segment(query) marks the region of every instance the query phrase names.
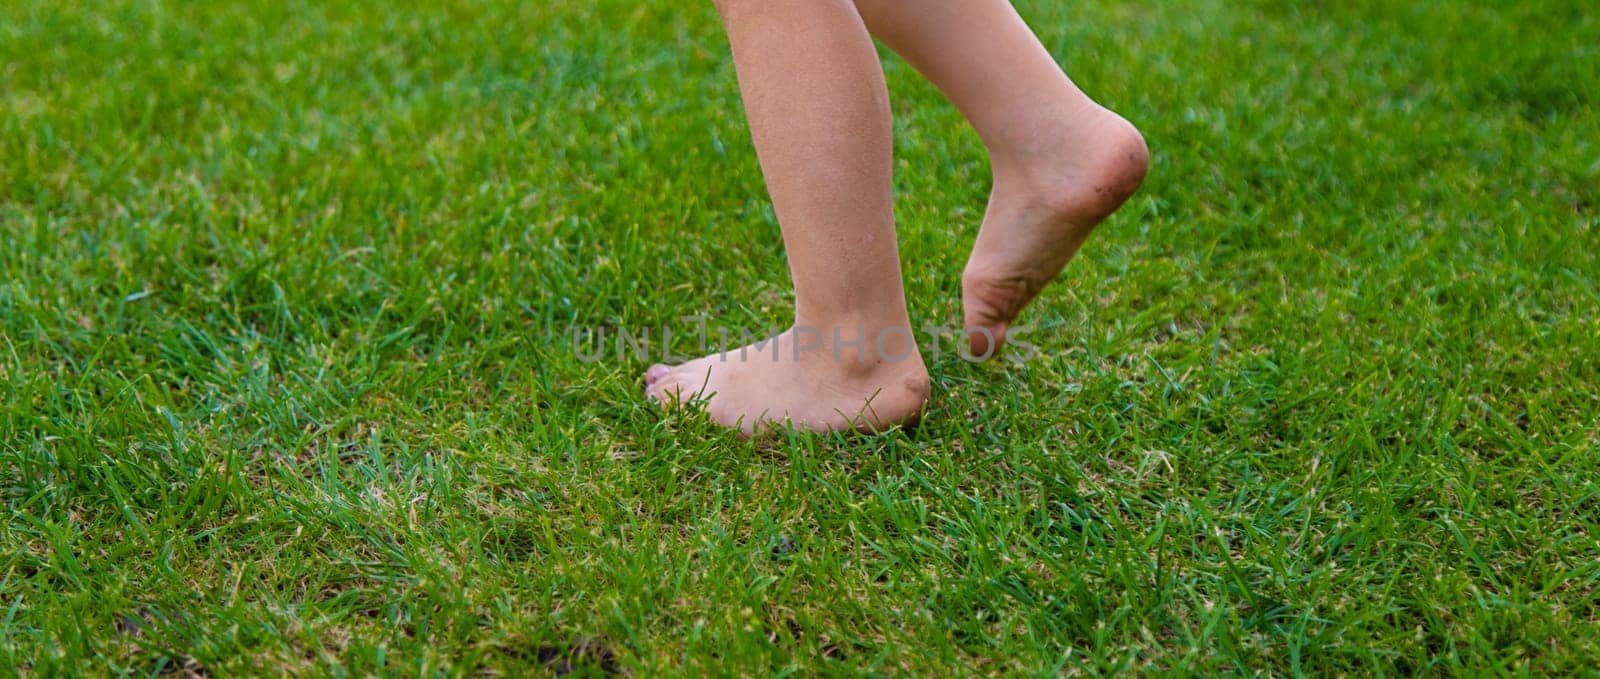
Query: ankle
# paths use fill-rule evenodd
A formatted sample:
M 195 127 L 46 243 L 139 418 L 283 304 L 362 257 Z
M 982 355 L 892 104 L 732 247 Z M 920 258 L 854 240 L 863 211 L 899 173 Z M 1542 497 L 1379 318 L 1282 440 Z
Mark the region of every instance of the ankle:
M 797 323 L 789 332 L 797 356 L 802 360 L 814 361 L 843 377 L 865 377 L 923 365 L 913 330 L 908 323 L 883 323 L 868 321 L 837 321 L 824 324 Z

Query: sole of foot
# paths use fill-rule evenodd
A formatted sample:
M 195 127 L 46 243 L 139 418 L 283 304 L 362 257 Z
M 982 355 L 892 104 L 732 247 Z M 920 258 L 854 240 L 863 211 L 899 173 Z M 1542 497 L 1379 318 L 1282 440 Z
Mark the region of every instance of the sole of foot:
M 1007 331 L 1024 308 L 1059 274 L 1097 225 L 1123 205 L 1143 182 L 1149 163 L 1149 151 L 1139 130 L 1112 111 L 1096 106 L 1066 121 L 1023 160 L 994 158 L 994 185 L 980 232 L 963 273 L 963 308 L 969 346 L 972 356 L 993 357 L 1004 344 Z
M 653 365 L 644 374 L 647 395 L 670 407 L 695 402 L 703 403 L 711 419 L 720 425 L 737 429 L 745 436 L 783 427 L 820 432 L 875 432 L 916 423 L 928 403 L 931 387 L 925 365 L 913 345 L 902 355 L 879 353 L 869 339 L 864 346 L 829 343 L 824 332 L 790 330 L 759 343 L 671 366 Z M 912 338 L 909 328 L 895 329 L 894 336 Z

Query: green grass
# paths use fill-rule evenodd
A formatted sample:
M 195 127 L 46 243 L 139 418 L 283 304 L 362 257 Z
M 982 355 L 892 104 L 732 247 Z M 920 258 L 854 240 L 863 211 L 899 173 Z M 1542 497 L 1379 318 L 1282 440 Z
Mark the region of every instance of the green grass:
M 0 664 L 23 672 L 413 674 L 490 672 L 1022 674 L 1136 672 L 1409 674 L 1590 672 L 1600 660 L 1600 48 L 1600 22 L 1585 2 L 1476 3 L 1468 0 L 1025 2 L 1020 7 L 1076 80 L 1144 129 L 1155 158 L 1149 182 L 1027 314 L 1041 355 L 1021 365 L 971 365 L 947 351 L 932 364 L 936 401 L 921 428 L 866 437 L 790 436 L 743 442 L 694 415 L 663 415 L 640 398 L 640 360 L 578 361 L 572 325 L 642 327 L 704 312 L 723 325 L 781 329 L 790 318 L 786 264 L 743 121 L 724 40 L 708 2 L 551 2 L 23 0 L 0 4 L 0 502 Z M 958 277 L 989 187 L 983 150 L 957 114 L 903 63 L 887 58 L 897 124 L 898 219 L 913 315 L 919 324 L 958 319 Z

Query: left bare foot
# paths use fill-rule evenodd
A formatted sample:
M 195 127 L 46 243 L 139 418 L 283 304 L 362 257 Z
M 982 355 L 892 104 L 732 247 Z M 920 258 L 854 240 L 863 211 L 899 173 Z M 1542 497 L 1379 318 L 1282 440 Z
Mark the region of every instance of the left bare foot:
M 766 428 L 786 425 L 814 431 L 878 431 L 916 421 L 930 398 L 929 376 L 908 327 L 879 332 L 840 328 L 838 335 L 847 341 L 865 336 L 865 345 L 835 344 L 833 328 L 799 331 L 792 328 L 762 343 L 696 359 L 676 366 L 655 365 L 645 372 L 646 393 L 664 404 L 703 400 L 713 422 L 739 430 L 747 436 Z M 877 347 L 876 337 L 884 337 L 883 347 Z

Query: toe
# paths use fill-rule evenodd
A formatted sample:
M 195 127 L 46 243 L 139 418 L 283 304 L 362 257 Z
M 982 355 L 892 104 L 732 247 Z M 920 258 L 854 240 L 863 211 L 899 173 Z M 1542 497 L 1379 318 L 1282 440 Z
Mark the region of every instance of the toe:
M 661 376 L 646 387 L 646 395 L 664 406 L 669 406 L 679 399 L 682 386 L 676 376 L 669 372 Z
M 977 360 L 986 360 L 996 355 L 1004 344 L 1009 325 L 1032 297 L 1037 288 L 1021 277 L 996 280 L 969 274 L 963 278 L 963 299 L 965 335 L 970 353 L 968 357 Z
M 644 380 L 647 387 L 656 383 L 669 374 L 671 371 L 671 367 L 661 364 L 656 364 L 649 367 L 644 374 Z
M 1004 344 L 1010 321 L 1014 316 L 978 298 L 969 297 L 965 302 L 964 331 L 969 352 L 965 358 L 981 361 L 994 357 Z
M 1004 346 L 1008 324 L 1004 323 L 974 324 L 969 322 L 965 330 L 968 343 L 968 357 L 979 362 L 991 358 Z

